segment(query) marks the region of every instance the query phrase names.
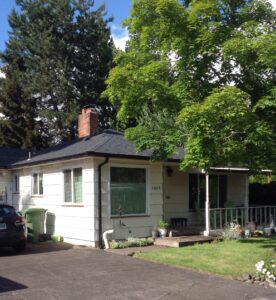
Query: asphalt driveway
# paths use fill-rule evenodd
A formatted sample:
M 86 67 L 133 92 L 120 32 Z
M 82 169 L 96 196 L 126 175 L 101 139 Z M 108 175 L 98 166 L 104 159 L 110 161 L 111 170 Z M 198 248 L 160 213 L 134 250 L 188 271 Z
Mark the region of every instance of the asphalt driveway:
M 276 299 L 276 289 L 268 288 L 204 274 L 148 262 L 131 257 L 108 253 L 102 250 L 74 247 L 67 244 L 46 244 L 28 246 L 27 251 L 21 255 L 14 255 L 11 250 L 0 249 L 0 300 L 46 300 L 56 299 L 65 300 L 106 299 L 199 299 L 203 300 L 214 299 L 233 299 L 237 300 L 244 299 Z

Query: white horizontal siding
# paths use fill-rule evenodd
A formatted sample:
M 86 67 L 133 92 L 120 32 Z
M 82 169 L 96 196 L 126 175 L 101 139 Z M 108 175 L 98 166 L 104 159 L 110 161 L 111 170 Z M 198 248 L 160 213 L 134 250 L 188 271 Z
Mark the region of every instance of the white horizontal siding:
M 188 222 L 192 224 L 193 219 L 190 215 L 189 208 L 189 177 L 187 172 L 180 171 L 178 167 L 172 167 L 173 172 L 171 176 L 167 176 L 166 171 L 164 177 L 164 216 L 167 221 L 174 217 L 183 217 L 188 218 Z
M 20 209 L 35 207 L 39 207 L 47 209 L 54 217 L 53 218 L 55 222 L 54 227 L 55 234 L 60 235 L 69 240 L 81 241 L 91 243 L 95 243 L 95 228 L 94 216 L 95 212 L 94 201 L 94 171 L 93 158 L 83 160 L 83 159 L 70 162 L 54 164 L 48 166 L 34 167 L 27 168 L 18 172 L 20 175 L 20 195 L 19 199 L 14 199 L 16 206 Z M 72 169 L 74 168 L 82 168 L 83 184 L 83 202 L 80 207 L 71 206 L 67 203 L 64 203 L 63 194 L 63 169 Z M 32 174 L 38 172 L 43 172 L 43 190 L 44 192 L 42 196 L 33 196 L 31 188 L 32 184 Z

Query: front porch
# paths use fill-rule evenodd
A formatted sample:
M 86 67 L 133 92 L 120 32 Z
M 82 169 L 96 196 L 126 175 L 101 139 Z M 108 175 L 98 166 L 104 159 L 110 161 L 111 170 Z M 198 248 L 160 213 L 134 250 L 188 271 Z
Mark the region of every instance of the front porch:
M 198 235 L 203 233 L 206 236 L 210 236 L 215 231 L 223 229 L 226 225 L 235 222 L 244 227 L 250 222 L 254 222 L 256 226 L 268 227 L 272 224 L 276 224 L 276 206 L 272 205 L 257 206 L 249 203 L 249 194 L 248 169 L 240 168 L 213 168 L 207 172 L 192 172 L 187 173 L 179 171 L 174 167 L 166 167 L 164 174 L 164 202 L 163 209 L 164 219 L 169 222 L 172 236 Z

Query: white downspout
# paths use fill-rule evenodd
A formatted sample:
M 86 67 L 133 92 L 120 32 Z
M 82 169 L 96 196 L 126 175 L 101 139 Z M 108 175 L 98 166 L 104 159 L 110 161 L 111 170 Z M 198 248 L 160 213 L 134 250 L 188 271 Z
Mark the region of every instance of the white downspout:
M 245 197 L 244 201 L 245 213 L 245 226 L 249 221 L 249 217 L 248 213 L 249 211 L 249 185 L 248 174 L 246 174 L 245 177 Z
M 205 210 L 205 224 L 206 228 L 204 232 L 204 236 L 209 236 L 210 232 L 210 216 L 209 205 L 210 207 L 209 200 L 209 174 L 206 170 L 206 176 L 205 174 L 206 180 L 206 193 Z
M 109 249 L 109 245 L 107 237 L 108 234 L 112 234 L 114 231 L 114 229 L 112 229 L 105 231 L 103 234 L 103 239 L 105 247 L 105 249 Z

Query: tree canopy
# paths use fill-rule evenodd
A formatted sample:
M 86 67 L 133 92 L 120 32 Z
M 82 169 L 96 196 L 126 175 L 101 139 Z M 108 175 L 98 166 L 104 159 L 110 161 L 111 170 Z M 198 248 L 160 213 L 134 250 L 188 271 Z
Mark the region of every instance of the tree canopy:
M 107 83 L 107 89 L 104 93 L 118 109 L 118 118 L 124 125 L 131 119 L 137 120 L 137 126 L 126 130 L 126 136 L 136 144 L 138 150 L 149 148 L 153 149 L 153 159 L 162 159 L 170 157 L 178 146 L 184 146 L 186 154 L 182 164 L 183 168 L 194 167 L 206 168 L 228 164 L 246 166 L 252 169 L 271 168 L 275 170 L 276 156 L 275 98 L 276 78 L 276 13 L 266 0 L 194 0 L 188 1 L 166 0 L 134 0 L 131 14 L 125 22 L 130 34 L 130 39 L 125 52 L 120 53 L 115 57 L 116 67 L 111 70 Z
M 6 76 L 0 80 L 0 96 L 1 112 L 4 116 L 0 123 L 2 133 L 0 139 L 1 144 L 31 148 L 36 147 L 41 147 L 64 141 L 75 137 L 77 118 L 81 107 L 87 104 L 98 104 L 103 111 L 106 118 L 101 120 L 102 125 L 106 126 L 109 118 L 113 113 L 111 104 L 105 99 L 99 103 L 100 96 L 105 87 L 105 81 L 112 64 L 113 48 L 114 48 L 108 25 L 110 19 L 106 19 L 104 6 L 94 9 L 94 0 L 16 0 L 17 9 L 12 10 L 9 16 L 9 22 L 11 29 L 5 51 L 1 53 L 2 71 Z

